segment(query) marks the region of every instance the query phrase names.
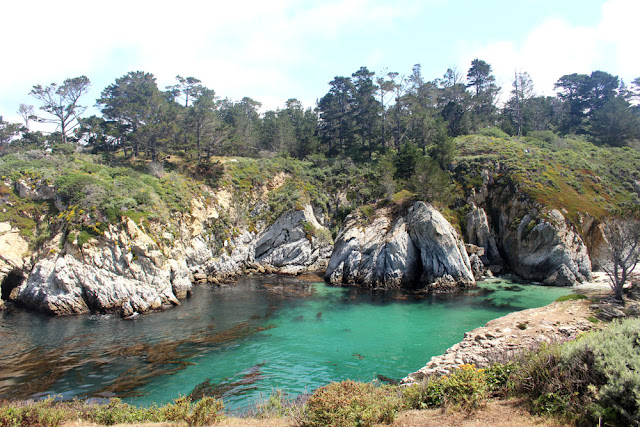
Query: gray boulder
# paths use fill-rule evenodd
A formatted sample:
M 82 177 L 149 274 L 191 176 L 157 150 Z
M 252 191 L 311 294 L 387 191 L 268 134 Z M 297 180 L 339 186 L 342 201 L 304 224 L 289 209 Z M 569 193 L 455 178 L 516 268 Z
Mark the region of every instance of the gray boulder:
M 372 221 L 368 221 L 360 215 L 352 215 L 347 218 L 339 234 L 324 279 L 333 284 L 352 284 L 377 288 L 416 288 L 433 290 L 472 286 L 475 282 L 469 260 L 463 243 L 453 228 L 435 208 L 422 202 L 417 202 L 403 215 L 394 217 L 390 209 L 381 209 L 376 212 Z
M 510 267 L 515 273 L 528 280 L 539 281 L 549 285 L 569 286 L 591 279 L 591 264 L 587 248 L 579 234 L 568 223 L 562 213 L 557 210 L 553 209 L 539 216 L 534 212 L 525 215 L 516 228 L 505 233 L 502 238 L 504 251 Z
M 301 210 L 288 211 L 282 215 L 258 237 L 255 247 L 254 259 L 256 263 L 269 266 L 278 269 L 281 273 L 295 274 L 305 271 L 316 271 L 324 268 L 331 253 L 332 247 L 329 230 L 318 222 L 311 206 L 307 205 Z

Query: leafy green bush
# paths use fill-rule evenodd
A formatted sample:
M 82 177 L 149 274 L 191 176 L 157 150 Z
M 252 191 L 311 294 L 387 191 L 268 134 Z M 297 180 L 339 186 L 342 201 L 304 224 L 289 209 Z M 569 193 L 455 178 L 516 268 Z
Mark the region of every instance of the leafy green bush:
M 211 425 L 221 420 L 224 406 L 222 402 L 210 397 L 206 397 L 194 403 L 184 397 L 177 399 L 172 403 L 160 408 L 156 406 L 144 407 L 137 407 L 124 403 L 120 399 L 112 398 L 107 405 L 88 404 L 80 401 L 62 402 L 57 402 L 51 399 L 33 403 L 20 403 L 16 404 L 0 403 L 0 426 L 5 427 L 32 426 L 40 426 L 55 427 L 73 419 L 105 425 L 171 421 L 180 422 L 185 421 L 189 426 Z
M 215 424 L 222 419 L 222 412 L 224 408 L 222 401 L 209 396 L 205 396 L 194 404 L 191 412 L 185 419 L 190 426 L 198 426 Z
M 445 402 L 443 391 L 443 384 L 440 378 L 432 377 L 428 377 L 421 382 L 405 388 L 402 394 L 403 400 L 405 407 L 413 409 L 424 409 L 443 406 Z
M 257 405 L 256 411 L 256 415 L 261 418 L 282 417 L 286 415 L 289 411 L 292 403 L 286 400 L 284 392 L 280 389 L 272 390 L 272 391 L 264 401 Z
M 11 427 L 28 426 L 32 425 L 37 426 L 55 427 L 60 425 L 71 417 L 71 412 L 66 408 L 55 404 L 52 398 L 26 405 L 4 405 L 0 406 L 0 426 L 5 427 Z
M 484 370 L 484 377 L 488 391 L 496 395 L 502 395 L 507 393 L 509 385 L 510 377 L 517 368 L 517 363 L 509 361 L 504 363 L 495 363 L 491 365 Z
M 484 370 L 478 369 L 473 365 L 462 365 L 450 375 L 442 378 L 442 383 L 445 405 L 458 409 L 470 411 L 479 408 L 485 403 L 487 392 L 487 385 L 485 381 Z
M 563 345 L 546 347 L 525 357 L 512 378 L 515 390 L 527 398 L 534 412 L 554 414 L 579 424 L 592 424 L 600 422 L 607 425 L 640 425 L 640 333 L 640 319 L 633 318 L 613 323 L 603 330 L 586 334 L 577 340 Z
M 478 133 L 480 135 L 487 136 L 495 138 L 501 138 L 508 139 L 509 135 L 499 128 L 495 127 L 487 127 L 489 128 L 484 128 L 479 130 Z
M 549 130 L 543 131 L 532 131 L 527 133 L 527 137 L 531 139 L 536 139 L 542 141 L 548 144 L 553 144 L 560 138 L 556 134 Z
M 112 398 L 107 405 L 83 405 L 80 409 L 82 416 L 80 418 L 104 425 L 110 425 L 126 423 L 132 423 L 148 421 L 155 422 L 163 421 L 162 413 L 154 406 L 147 408 L 133 406 L 122 402 L 117 398 Z
M 401 406 L 401 401 L 394 389 L 388 386 L 376 386 L 370 383 L 360 383 L 349 380 L 337 383 L 332 383 L 316 390 L 306 403 L 302 418 L 302 426 L 370 426 L 379 423 L 389 423 L 394 420 Z

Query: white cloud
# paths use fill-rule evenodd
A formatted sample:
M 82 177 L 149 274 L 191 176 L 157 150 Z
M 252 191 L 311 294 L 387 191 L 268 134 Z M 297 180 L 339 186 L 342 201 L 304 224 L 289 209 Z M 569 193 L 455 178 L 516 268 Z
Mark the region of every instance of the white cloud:
M 265 96 L 264 105 L 270 104 L 279 92 L 283 102 L 290 96 L 306 96 L 292 91 L 300 86 L 300 77 L 287 74 L 291 67 L 305 65 L 312 67 L 323 61 L 315 55 L 314 48 L 342 42 L 346 33 L 376 31 L 395 18 L 424 6 L 419 0 L 402 0 L 392 3 L 381 0 L 334 0 L 319 2 L 291 0 L 209 2 L 186 0 L 176 3 L 134 0 L 115 0 L 100 3 L 75 0 L 32 0 L 11 2 L 4 6 L 0 39 L 14 41 L 3 45 L 3 56 L 11 59 L 11 67 L 0 67 L 0 114 L 11 116 L 7 108 L 16 110 L 19 103 L 35 103 L 26 95 L 33 85 L 60 82 L 65 78 L 86 74 L 94 83 L 94 90 L 90 96 L 97 97 L 101 89 L 128 71 L 141 70 L 154 73 L 161 87 L 172 83 L 176 74 L 198 77 L 221 95 L 237 99 L 247 95 L 257 98 Z
M 502 85 L 504 94 L 510 92 L 515 70 L 525 71 L 531 74 L 537 93 L 547 95 L 553 95 L 553 85 L 562 75 L 574 73 L 589 73 L 595 70 L 602 70 L 621 77 L 627 81 L 634 78 L 633 72 L 640 75 L 640 56 L 636 54 L 637 48 L 637 18 L 640 14 L 640 3 L 636 0 L 610 0 L 602 5 L 602 14 L 599 24 L 594 27 L 572 25 L 564 19 L 552 17 L 546 19 L 528 34 L 522 43 L 518 44 L 511 41 L 500 41 L 484 44 L 463 43 L 459 44 L 460 60 L 465 71 L 473 58 L 480 58 L 491 64 L 495 75 Z

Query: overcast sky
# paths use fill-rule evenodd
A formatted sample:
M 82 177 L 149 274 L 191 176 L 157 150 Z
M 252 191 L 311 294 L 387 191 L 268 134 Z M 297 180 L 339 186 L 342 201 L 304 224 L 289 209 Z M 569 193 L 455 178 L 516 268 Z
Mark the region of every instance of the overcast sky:
M 554 82 L 564 74 L 603 70 L 629 81 L 640 76 L 639 34 L 640 0 L 335 0 L 181 1 L 177 2 L 128 0 L 113 0 L 102 2 L 59 0 L 8 1 L 3 6 L 0 34 L 3 61 L 0 65 L 0 115 L 12 121 L 20 121 L 16 112 L 20 103 L 40 105 L 27 94 L 35 84 L 61 83 L 65 78 L 86 75 L 92 81 L 92 92 L 84 98 L 83 105 L 93 106 L 102 89 L 127 72 L 139 70 L 154 73 L 161 89 L 175 82 L 176 75 L 197 77 L 220 96 L 238 100 L 248 95 L 270 109 L 281 107 L 288 98 L 297 98 L 310 107 L 329 90 L 328 82 L 335 76 L 349 76 L 363 65 L 376 72 L 385 70 L 408 74 L 414 64 L 421 64 L 424 77 L 429 80 L 441 77 L 450 66 L 466 74 L 472 59 L 479 58 L 489 63 L 502 86 L 508 91 L 516 69 L 530 73 L 538 93 L 552 95 Z

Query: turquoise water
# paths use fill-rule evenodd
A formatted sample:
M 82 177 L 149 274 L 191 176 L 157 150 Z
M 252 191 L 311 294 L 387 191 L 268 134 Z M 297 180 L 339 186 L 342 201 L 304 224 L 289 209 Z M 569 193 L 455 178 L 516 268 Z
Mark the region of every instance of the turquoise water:
M 133 404 L 165 403 L 182 394 L 187 395 L 205 380 L 208 391 L 223 398 L 228 409 L 245 410 L 276 387 L 293 396 L 308 392 L 331 381 L 347 379 L 370 381 L 380 376 L 399 379 L 423 366 L 428 360 L 462 339 L 465 332 L 510 312 L 544 305 L 568 293 L 570 289 L 522 285 L 500 280 L 481 282 L 478 288 L 461 294 L 417 296 L 400 292 L 378 292 L 360 289 L 331 287 L 324 284 L 277 276 L 241 279 L 237 285 L 228 287 L 196 287 L 192 296 L 179 307 L 130 320 L 123 320 L 116 316 L 81 316 L 52 318 L 13 309 L 0 314 L 0 398 L 21 398 L 51 394 L 67 399 L 75 397 L 118 396 Z

